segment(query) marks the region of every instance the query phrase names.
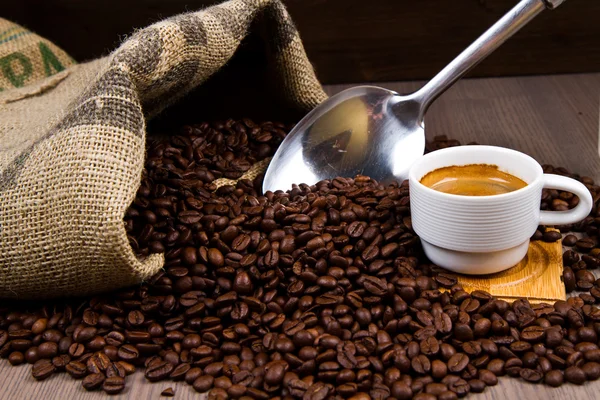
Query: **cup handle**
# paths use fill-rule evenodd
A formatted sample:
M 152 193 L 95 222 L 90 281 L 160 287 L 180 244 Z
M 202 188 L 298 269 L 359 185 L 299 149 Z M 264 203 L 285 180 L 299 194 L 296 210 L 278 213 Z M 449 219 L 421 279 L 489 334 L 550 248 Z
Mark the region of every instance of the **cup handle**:
M 575 223 L 584 219 L 588 216 L 592 209 L 593 205 L 593 199 L 588 189 L 581 183 L 571 178 L 553 174 L 544 174 L 544 183 L 543 188 L 548 189 L 556 189 L 571 192 L 579 197 L 579 204 L 573 209 L 565 211 L 540 211 L 540 225 L 563 225 Z

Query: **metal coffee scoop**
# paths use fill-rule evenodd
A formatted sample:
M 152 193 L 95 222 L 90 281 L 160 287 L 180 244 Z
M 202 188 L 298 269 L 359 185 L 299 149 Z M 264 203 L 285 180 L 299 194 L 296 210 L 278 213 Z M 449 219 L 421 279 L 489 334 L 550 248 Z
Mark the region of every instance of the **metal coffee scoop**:
M 495 50 L 546 8 L 554 9 L 566 0 L 522 0 L 422 88 L 416 92 L 408 95 L 402 95 L 383 88 L 372 86 L 358 86 L 343 91 L 329 98 L 310 112 L 297 124 L 283 141 L 271 161 L 264 178 L 263 191 L 289 190 L 293 183 L 313 184 L 321 180 L 337 177 L 353 177 L 359 174 L 371 177 L 382 183 L 405 180 L 412 164 L 424 154 L 425 141 L 424 128 L 424 115 L 432 102 L 467 72 Z

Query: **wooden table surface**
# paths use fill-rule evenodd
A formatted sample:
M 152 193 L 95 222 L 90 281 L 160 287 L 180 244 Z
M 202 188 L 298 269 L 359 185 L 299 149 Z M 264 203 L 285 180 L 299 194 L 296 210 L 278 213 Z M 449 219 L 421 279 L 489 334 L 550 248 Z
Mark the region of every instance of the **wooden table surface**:
M 435 135 L 445 135 L 465 142 L 476 141 L 480 143 L 510 147 L 530 154 L 540 162 L 563 166 L 574 172 L 600 179 L 600 158 L 598 154 L 600 95 L 600 74 L 573 75 L 463 80 L 441 97 L 431 108 L 426 119 L 426 134 L 430 139 Z M 108 398 L 103 392 L 85 392 L 81 384 L 63 375 L 56 375 L 43 382 L 36 383 L 30 374 L 30 366 L 11 367 L 3 359 L 0 363 L 0 399 L 38 399 L 51 400 Z M 483 394 L 471 395 L 467 398 L 485 399 L 595 399 L 600 398 L 600 381 L 579 386 L 568 384 L 556 389 L 540 385 L 534 385 L 512 378 L 502 378 L 497 386 L 486 389 Z M 114 399 L 159 399 L 162 391 L 170 386 L 175 390 L 175 399 L 203 398 L 186 384 L 170 382 L 148 383 L 140 372 L 127 378 L 127 389 Z M 380 84 L 401 93 L 412 92 L 421 85 L 417 82 Z M 328 93 L 332 94 L 349 86 L 337 85 L 327 87 Z

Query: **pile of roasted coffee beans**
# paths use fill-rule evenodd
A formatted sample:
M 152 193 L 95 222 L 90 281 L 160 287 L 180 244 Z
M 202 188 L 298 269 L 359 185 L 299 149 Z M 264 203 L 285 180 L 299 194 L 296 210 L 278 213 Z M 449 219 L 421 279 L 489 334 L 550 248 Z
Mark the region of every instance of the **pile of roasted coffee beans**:
M 290 128 L 280 123 L 267 122 L 256 124 L 248 119 L 236 122 L 232 120 L 210 124 L 206 123 L 184 127 L 179 134 L 168 135 L 168 140 L 154 140 L 149 143 L 142 185 L 133 204 L 127 212 L 125 220 L 127 230 L 130 234 L 130 242 L 137 253 L 142 257 L 151 253 L 162 253 L 167 248 L 178 248 L 186 244 L 195 244 L 191 234 L 199 235 L 202 231 L 207 238 L 208 231 L 199 220 L 207 213 L 204 209 L 204 201 L 216 187 L 212 184 L 216 179 L 223 178 L 237 180 L 255 163 L 273 155 L 278 146 L 285 137 Z M 211 207 L 215 207 L 220 203 L 216 201 Z
M 109 394 L 122 392 L 128 375 L 141 368 L 149 381 L 182 380 L 214 399 L 307 399 L 343 398 L 366 399 L 455 399 L 497 384 L 498 377 L 505 375 L 557 387 L 566 382 L 579 384 L 600 378 L 600 310 L 594 305 L 600 298 L 600 286 L 591 271 L 599 266 L 597 239 L 600 220 L 597 205 L 584 222 L 560 229 L 567 234 L 562 241 L 572 249 L 564 253 L 566 289 L 584 292 L 558 303 L 533 305 L 524 299 L 509 303 L 481 291 L 466 293 L 450 275 L 427 262 L 411 226 L 408 186 L 406 182 L 385 187 L 365 177 L 324 181 L 313 186 L 299 185 L 287 192 L 259 194 L 260 178 L 214 189 L 213 180 L 220 177 L 238 178 L 252 163 L 272 154 L 287 129 L 283 125 L 245 120 L 185 127 L 182 133 L 150 144 L 142 185 L 124 221 L 133 246 L 143 256 L 152 252 L 165 252 L 166 266 L 149 283 L 82 301 L 47 304 L 3 304 L 0 310 L 0 355 L 14 365 L 30 362 L 34 379 L 42 380 L 61 370 L 80 380 L 86 390 L 102 389 Z M 552 190 L 544 191 L 542 209 L 564 210 L 575 206 L 578 199 L 567 193 Z M 591 180 L 546 165 L 544 170 L 576 177 L 589 187 L 597 204 L 600 192 Z M 426 147 L 430 151 L 460 143 L 440 136 Z M 560 240 L 562 235 L 540 229 L 533 238 L 549 241 Z M 170 387 L 163 394 L 176 395 Z

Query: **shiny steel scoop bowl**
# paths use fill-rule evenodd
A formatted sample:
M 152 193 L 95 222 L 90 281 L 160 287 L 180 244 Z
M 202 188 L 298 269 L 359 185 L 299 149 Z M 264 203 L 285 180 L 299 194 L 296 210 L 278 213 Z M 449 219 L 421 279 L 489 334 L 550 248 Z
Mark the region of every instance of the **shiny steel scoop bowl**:
M 306 115 L 293 129 L 281 144 L 269 165 L 263 183 L 263 192 L 290 189 L 294 183 L 312 184 L 339 176 L 346 177 L 365 175 L 384 183 L 406 180 L 411 165 L 424 154 L 425 141 L 424 128 L 424 115 L 431 103 L 462 76 L 486 57 L 546 8 L 554 9 L 566 0 L 523 0 L 518 4 L 423 87 L 413 94 L 403 95 L 376 86 L 358 86 L 343 91 L 329 98 Z

